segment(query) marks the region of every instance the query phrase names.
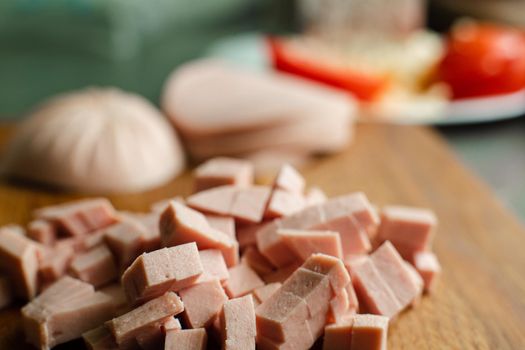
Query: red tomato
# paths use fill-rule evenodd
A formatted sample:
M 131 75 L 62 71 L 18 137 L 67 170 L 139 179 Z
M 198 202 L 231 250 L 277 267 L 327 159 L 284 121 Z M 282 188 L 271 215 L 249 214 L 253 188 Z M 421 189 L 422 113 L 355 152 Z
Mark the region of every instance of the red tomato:
M 516 29 L 489 24 L 481 24 L 469 23 L 461 25 L 453 29 L 447 40 L 445 55 L 440 65 L 440 78 L 451 86 L 454 98 L 462 98 L 514 92 L 525 87 L 525 35 Z
M 386 86 L 388 82 L 387 77 L 370 75 L 352 69 L 331 64 L 327 62 L 321 62 L 305 55 L 297 52 L 287 45 L 285 40 L 274 38 L 269 38 L 268 40 L 274 68 L 281 71 L 313 80 L 348 91 L 355 95 L 359 99 L 367 101 L 373 100 Z

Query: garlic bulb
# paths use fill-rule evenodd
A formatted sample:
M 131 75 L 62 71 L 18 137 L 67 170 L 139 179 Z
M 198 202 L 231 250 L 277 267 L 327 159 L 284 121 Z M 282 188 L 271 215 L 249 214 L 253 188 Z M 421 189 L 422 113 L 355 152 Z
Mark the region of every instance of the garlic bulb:
M 4 171 L 10 175 L 71 189 L 87 192 L 134 192 L 148 189 L 164 184 L 183 170 L 185 161 L 181 145 L 171 125 L 156 108 L 142 97 L 113 88 L 90 88 L 85 90 L 64 94 L 51 99 L 36 109 L 26 121 L 21 124 L 9 146 L 3 165 Z

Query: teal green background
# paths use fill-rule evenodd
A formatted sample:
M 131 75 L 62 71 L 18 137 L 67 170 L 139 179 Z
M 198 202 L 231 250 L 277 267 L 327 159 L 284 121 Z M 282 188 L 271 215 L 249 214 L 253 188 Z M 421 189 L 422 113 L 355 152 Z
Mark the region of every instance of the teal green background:
M 201 55 L 208 46 L 216 40 L 233 34 L 249 31 L 277 32 L 291 28 L 293 21 L 293 2 L 288 0 L 72 0 L 1 0 L 0 5 L 0 119 L 20 118 L 25 111 L 47 97 L 60 92 L 92 85 L 101 86 L 111 85 L 139 93 L 156 103 L 164 80 L 171 70 L 179 64 Z

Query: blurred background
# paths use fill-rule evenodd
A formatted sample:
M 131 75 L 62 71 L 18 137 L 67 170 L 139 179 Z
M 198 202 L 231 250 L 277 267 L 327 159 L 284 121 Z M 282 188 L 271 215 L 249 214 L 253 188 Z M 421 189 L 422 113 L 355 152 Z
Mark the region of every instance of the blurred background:
M 418 38 L 410 48 L 419 58 L 436 49 L 434 38 L 450 35 L 451 25 L 466 17 L 514 28 L 520 31 L 525 24 L 525 1 L 515 0 L 332 0 L 199 0 L 2 0 L 0 4 L 0 120 L 7 122 L 19 120 L 36 104 L 55 94 L 88 86 L 115 86 L 142 95 L 158 106 L 164 81 L 171 71 L 184 62 L 203 56 L 218 56 L 259 69 L 271 64 L 271 55 L 261 51 L 261 39 L 268 35 L 277 36 L 301 33 L 310 33 L 336 46 L 341 46 L 341 41 L 358 67 L 367 59 L 372 67 L 389 52 L 392 40 L 424 31 L 424 39 Z M 417 120 L 417 124 L 435 125 L 467 164 L 485 179 L 508 205 L 525 219 L 525 187 L 522 182 L 525 171 L 525 119 L 518 117 L 523 114 L 524 104 L 501 116 L 485 109 L 467 113 L 469 122 L 437 121 L 434 115 L 426 121 Z M 459 97 L 441 92 L 436 95 L 427 83 L 429 78 L 425 75 L 424 79 L 418 76 L 418 89 L 424 84 L 424 93 L 404 93 L 402 99 L 426 109 L 402 107 L 399 114 L 441 110 L 443 99 Z M 380 114 L 392 111 L 391 96 L 400 96 L 397 92 L 388 95 L 382 108 L 369 109 Z M 418 66 L 415 61 L 408 60 L 406 66 Z M 508 89 L 497 93 L 516 92 Z M 361 52 L 373 52 L 365 56 Z M 476 120 L 482 113 L 484 118 Z

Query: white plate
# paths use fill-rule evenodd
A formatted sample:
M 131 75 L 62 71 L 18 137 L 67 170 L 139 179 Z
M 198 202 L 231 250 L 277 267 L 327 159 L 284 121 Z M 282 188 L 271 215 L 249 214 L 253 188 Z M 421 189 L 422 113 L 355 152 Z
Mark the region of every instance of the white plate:
M 441 117 L 435 118 L 406 118 L 398 117 L 386 120 L 376 119 L 370 121 L 404 124 L 435 125 L 448 125 L 482 123 L 515 118 L 525 115 L 525 89 L 517 92 L 487 97 L 471 98 L 452 101 L 446 108 Z M 223 59 L 247 68 L 259 70 L 271 69 L 271 64 L 263 36 L 257 33 L 247 33 L 223 39 L 215 43 L 207 50 L 206 55 Z

